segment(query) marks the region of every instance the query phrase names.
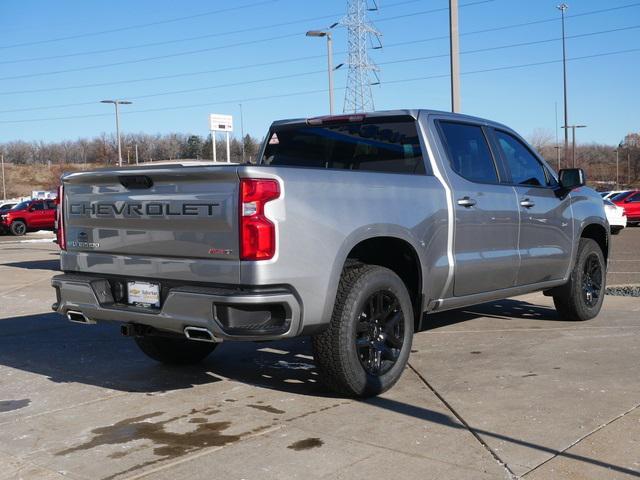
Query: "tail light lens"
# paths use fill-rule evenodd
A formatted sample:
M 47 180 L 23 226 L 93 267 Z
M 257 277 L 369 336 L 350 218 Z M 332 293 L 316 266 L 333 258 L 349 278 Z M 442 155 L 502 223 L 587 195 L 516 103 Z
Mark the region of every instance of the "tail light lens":
M 66 250 L 66 241 L 64 219 L 64 188 L 62 184 L 58 188 L 58 196 L 56 200 L 57 205 L 56 218 L 56 234 L 57 242 L 61 250 Z
M 256 179 L 242 178 L 240 184 L 240 259 L 253 261 L 258 260 L 267 260 L 274 257 L 276 250 L 276 237 L 275 226 L 264 214 L 265 203 L 280 197 L 280 188 L 277 180 L 267 179 Z

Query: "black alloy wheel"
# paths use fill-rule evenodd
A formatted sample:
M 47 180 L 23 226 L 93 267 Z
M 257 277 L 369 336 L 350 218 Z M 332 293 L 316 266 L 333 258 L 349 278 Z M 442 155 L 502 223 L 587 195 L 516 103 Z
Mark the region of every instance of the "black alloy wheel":
M 390 290 L 382 290 L 374 293 L 368 298 L 358 320 L 355 340 L 357 353 L 361 364 L 367 373 L 377 376 L 387 373 L 395 364 L 400 354 L 403 345 L 404 331 L 404 315 L 398 299 Z
M 602 293 L 602 268 L 601 263 L 598 257 L 594 252 L 587 257 L 584 263 L 584 267 L 582 281 L 582 288 L 584 296 L 584 300 L 586 305 L 591 308 L 597 304 Z

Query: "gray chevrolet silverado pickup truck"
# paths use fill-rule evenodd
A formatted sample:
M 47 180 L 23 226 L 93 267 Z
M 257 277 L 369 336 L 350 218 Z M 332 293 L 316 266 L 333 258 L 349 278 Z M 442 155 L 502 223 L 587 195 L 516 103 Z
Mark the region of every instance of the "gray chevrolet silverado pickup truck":
M 537 291 L 552 296 L 560 318 L 585 321 L 597 315 L 603 303 L 610 231 L 599 195 L 585 186 L 584 175 L 578 168 L 555 172 L 517 133 L 503 125 L 475 117 L 425 110 L 394 111 L 281 121 L 272 124 L 256 165 L 196 163 L 99 170 L 67 174 L 63 178 L 58 224 L 62 272 L 51 280 L 58 298 L 52 308 L 72 321 L 87 324 L 103 321 L 120 321 L 123 334 L 133 337 L 143 352 L 159 362 L 185 364 L 201 361 L 222 341 L 259 341 L 311 335 L 316 365 L 326 385 L 345 396 L 371 396 L 387 390 L 398 380 L 409 358 L 413 333 L 429 325 L 428 314 Z

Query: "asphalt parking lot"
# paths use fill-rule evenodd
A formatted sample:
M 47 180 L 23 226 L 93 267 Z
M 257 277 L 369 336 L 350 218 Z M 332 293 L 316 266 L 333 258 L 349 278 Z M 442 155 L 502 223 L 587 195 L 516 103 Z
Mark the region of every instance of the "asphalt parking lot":
M 0 237 L 0 479 L 273 479 L 314 478 L 493 479 L 616 479 L 640 477 L 640 345 L 640 298 L 608 297 L 600 317 L 581 324 L 558 321 L 549 298 L 535 294 L 431 316 L 428 329 L 415 336 L 410 363 L 399 384 L 381 397 L 362 402 L 332 396 L 318 383 L 307 339 L 273 343 L 224 343 L 201 367 L 171 368 L 158 365 L 138 351 L 132 340 L 120 336 L 116 325 L 78 326 L 49 311 L 55 295 L 48 282 L 58 268 L 57 247 L 41 236 L 29 235 L 25 244 L 12 237 Z M 608 284 L 640 283 L 640 227 L 614 237 Z

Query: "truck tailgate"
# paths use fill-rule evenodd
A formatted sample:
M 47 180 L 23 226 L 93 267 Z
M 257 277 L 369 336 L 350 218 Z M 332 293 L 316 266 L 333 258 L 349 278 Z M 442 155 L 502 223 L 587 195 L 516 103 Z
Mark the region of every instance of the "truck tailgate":
M 119 263 L 123 274 L 131 275 L 136 273 L 136 262 L 141 263 L 138 272 L 170 277 L 173 269 L 176 278 L 202 280 L 203 275 L 193 271 L 197 264 L 211 283 L 217 282 L 216 271 L 221 273 L 220 283 L 239 278 L 238 227 L 238 175 L 236 166 L 172 166 L 163 167 L 89 172 L 72 174 L 66 177 L 64 183 L 65 204 L 64 208 L 67 249 L 63 259 L 63 268 L 101 273 L 117 273 Z

